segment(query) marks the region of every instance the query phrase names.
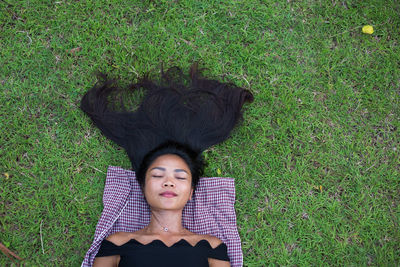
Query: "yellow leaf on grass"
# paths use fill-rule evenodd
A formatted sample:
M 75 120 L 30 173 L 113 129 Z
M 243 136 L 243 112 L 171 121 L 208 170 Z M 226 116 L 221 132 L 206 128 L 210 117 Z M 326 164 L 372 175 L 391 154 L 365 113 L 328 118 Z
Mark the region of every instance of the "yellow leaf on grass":
M 222 173 L 220 169 L 218 167 L 217 172 L 218 173 L 216 174 L 221 175 L 221 173 Z
M 366 25 L 362 27 L 362 32 L 366 34 L 372 34 L 374 31 L 373 26 L 369 25 Z
M 323 189 L 322 185 L 318 185 L 320 186 L 314 186 L 312 187 L 316 190 L 319 190 L 321 193 L 323 190 Z

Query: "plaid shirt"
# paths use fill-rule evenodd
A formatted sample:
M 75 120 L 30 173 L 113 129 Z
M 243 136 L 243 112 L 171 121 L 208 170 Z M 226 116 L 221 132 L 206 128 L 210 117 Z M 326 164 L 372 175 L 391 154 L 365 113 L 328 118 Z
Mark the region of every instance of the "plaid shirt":
M 189 230 L 198 234 L 207 234 L 215 236 L 219 238 L 227 245 L 228 253 L 232 267 L 238 267 L 243 265 L 243 257 L 241 247 L 240 237 L 237 230 L 235 208 L 234 210 L 235 195 L 234 178 L 211 177 L 209 178 L 201 178 L 191 201 L 188 202 L 183 211 L 183 226 Z M 108 168 L 103 197 L 103 202 L 104 208 L 96 228 L 94 239 L 92 244 L 85 256 L 82 267 L 92 266 L 95 257 L 104 238 L 116 232 L 134 232 L 147 226 L 150 220 L 150 210 L 144 198 L 139 185 L 135 178 L 135 173 L 115 166 L 111 166 Z

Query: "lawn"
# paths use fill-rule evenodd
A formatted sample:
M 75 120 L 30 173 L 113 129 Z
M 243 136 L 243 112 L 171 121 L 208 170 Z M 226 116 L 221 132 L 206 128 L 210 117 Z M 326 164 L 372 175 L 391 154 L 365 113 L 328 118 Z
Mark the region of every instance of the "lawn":
M 102 210 L 102 194 L 107 166 L 114 165 L 130 168 L 129 160 L 122 150 L 101 135 L 79 108 L 80 97 L 96 82 L 96 71 L 105 71 L 126 85 L 145 73 L 158 74 L 162 62 L 166 66 L 178 65 L 186 70 L 194 61 L 207 68 L 207 76 L 235 83 L 252 91 L 256 100 L 245 108 L 244 121 L 228 141 L 206 151 L 205 155 L 209 163 L 205 173 L 209 176 L 236 177 L 236 208 L 245 266 L 283 265 L 288 266 L 326 265 L 365 266 L 398 266 L 400 262 L 400 121 L 400 5 L 398 1 L 372 0 L 319 1 L 315 0 L 167 1 L 78 1 L 0 0 L 0 242 L 24 258 L 27 266 L 79 266 L 92 241 L 96 224 Z M 361 27 L 368 24 L 374 26 L 374 34 L 362 34 Z M 0 266 L 8 266 L 13 263 L 5 256 L 0 254 Z

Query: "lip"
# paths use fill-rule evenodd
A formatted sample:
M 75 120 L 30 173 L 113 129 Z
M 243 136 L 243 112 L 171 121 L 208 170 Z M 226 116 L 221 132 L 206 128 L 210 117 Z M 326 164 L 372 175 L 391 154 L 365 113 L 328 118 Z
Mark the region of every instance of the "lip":
M 164 197 L 169 198 L 176 197 L 177 195 L 177 194 L 171 191 L 164 191 L 166 192 L 162 192 L 160 195 Z

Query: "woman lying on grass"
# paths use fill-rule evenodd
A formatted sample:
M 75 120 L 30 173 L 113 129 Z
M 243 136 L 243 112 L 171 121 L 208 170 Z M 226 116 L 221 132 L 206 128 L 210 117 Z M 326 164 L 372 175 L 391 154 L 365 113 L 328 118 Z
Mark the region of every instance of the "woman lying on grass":
M 81 109 L 87 113 L 104 135 L 125 149 L 136 172 L 136 176 L 151 212 L 150 223 L 144 228 L 135 232 L 118 232 L 109 236 L 103 241 L 94 261 L 95 266 L 230 266 L 226 245 L 219 238 L 209 235 L 199 235 L 184 228 L 182 224 L 182 212 L 186 204 L 191 198 L 204 168 L 203 151 L 210 147 L 227 139 L 230 133 L 242 116 L 241 109 L 244 103 L 253 101 L 253 95 L 248 91 L 233 85 L 201 77 L 196 64 L 190 68 L 190 76 L 186 77 L 179 68 L 172 68 L 162 74 L 161 81 L 157 84 L 146 77 L 130 87 L 132 90 L 145 89 L 145 93 L 138 108 L 131 112 L 127 107 L 127 98 L 123 99 L 122 91 L 115 86 L 115 82 L 104 77 L 100 83 L 86 93 L 81 102 Z

